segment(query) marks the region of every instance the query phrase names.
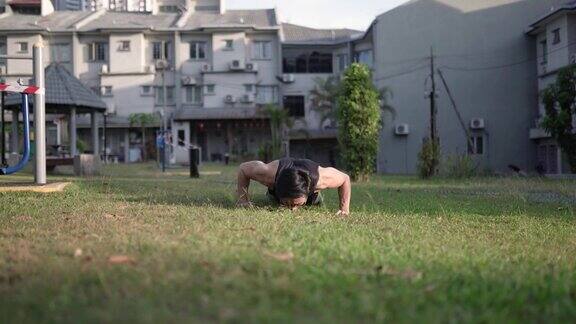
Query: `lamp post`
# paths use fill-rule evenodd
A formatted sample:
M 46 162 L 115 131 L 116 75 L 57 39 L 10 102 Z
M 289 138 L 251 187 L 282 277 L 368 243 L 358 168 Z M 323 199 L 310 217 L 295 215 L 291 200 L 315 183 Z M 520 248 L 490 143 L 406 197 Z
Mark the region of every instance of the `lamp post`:
M 107 121 L 108 113 L 106 110 L 104 113 L 104 122 L 103 133 L 104 151 L 104 163 L 108 164 L 107 153 Z

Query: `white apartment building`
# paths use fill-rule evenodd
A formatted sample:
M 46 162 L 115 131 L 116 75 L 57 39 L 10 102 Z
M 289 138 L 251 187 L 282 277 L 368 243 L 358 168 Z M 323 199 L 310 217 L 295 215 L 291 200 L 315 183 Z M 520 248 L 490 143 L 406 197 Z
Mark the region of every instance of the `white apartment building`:
M 536 69 L 538 77 L 538 91 L 540 92 L 556 81 L 558 70 L 576 63 L 576 1 L 565 4 L 554 8 L 532 24 L 528 32 L 536 41 Z M 542 171 L 548 174 L 570 173 L 570 168 L 566 158 L 556 143 L 549 134 L 539 127 L 542 118 L 546 113 L 540 99 L 537 108 L 537 116 L 530 131 L 530 138 L 537 145 L 537 162 Z
M 319 118 L 311 106 L 309 93 L 314 87 L 313 78 L 335 76 L 353 59 L 355 46 L 366 47 L 366 40 L 351 41 L 360 32 L 349 30 L 319 30 L 280 23 L 276 10 L 226 10 L 223 0 L 199 0 L 188 2 L 173 12 L 161 6 L 177 6 L 169 1 L 152 4 L 158 9 L 150 13 L 98 10 L 94 12 L 45 10 L 43 15 L 8 13 L 0 17 L 0 50 L 10 56 L 31 56 L 32 45 L 41 41 L 46 45 L 45 63 L 58 62 L 64 65 L 86 85 L 99 93 L 108 106 L 106 122 L 107 154 L 126 161 L 136 161 L 144 148 L 154 153 L 154 132 L 150 130 L 143 144 L 138 125 L 129 125 L 130 114 L 147 113 L 164 116 L 172 130 L 175 163 L 188 162 L 187 146 L 194 144 L 202 147 L 202 158 L 207 161 L 221 160 L 226 153 L 242 158 L 255 158 L 260 147 L 269 140 L 270 126 L 262 108 L 270 103 L 287 109 L 296 120 L 296 128 L 291 143 L 293 156 L 312 157 L 329 164 L 335 164 L 336 131 L 327 125 L 318 125 Z M 8 59 L 1 63 L 2 76 L 8 81 L 31 77 L 32 65 L 27 61 Z M 79 124 L 86 129 L 79 136 L 89 141 L 88 119 L 79 118 Z M 160 124 L 147 126 L 156 131 Z

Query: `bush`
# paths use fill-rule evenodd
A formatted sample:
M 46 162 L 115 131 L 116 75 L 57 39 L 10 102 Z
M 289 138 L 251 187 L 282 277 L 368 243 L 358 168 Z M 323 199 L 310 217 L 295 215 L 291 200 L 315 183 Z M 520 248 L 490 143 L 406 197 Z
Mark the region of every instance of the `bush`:
M 427 137 L 422 144 L 422 148 L 418 156 L 418 166 L 419 174 L 421 178 L 427 179 L 431 177 L 436 174 L 437 169 L 439 165 L 439 144 L 437 140 L 433 141 Z
M 459 178 L 457 179 L 465 178 L 469 178 L 474 177 L 479 175 L 477 169 L 473 160 L 469 155 L 449 155 L 443 163 L 444 167 L 444 172 L 445 176 L 452 178 Z
M 381 126 L 381 119 L 379 97 L 379 93 L 373 85 L 371 73 L 367 66 L 354 63 L 344 74 L 337 102 L 339 129 L 339 141 L 341 148 L 341 155 L 346 168 L 353 180 L 367 180 L 369 175 L 373 173 L 379 144 L 379 133 Z

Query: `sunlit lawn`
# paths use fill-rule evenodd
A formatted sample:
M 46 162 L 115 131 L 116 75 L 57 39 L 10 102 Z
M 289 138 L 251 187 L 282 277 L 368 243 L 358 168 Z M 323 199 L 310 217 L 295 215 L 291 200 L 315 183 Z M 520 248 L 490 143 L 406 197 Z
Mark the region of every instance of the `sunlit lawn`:
M 152 323 L 218 321 L 247 322 L 374 322 L 576 322 L 576 182 L 527 179 L 420 180 L 406 177 L 375 177 L 370 183 L 354 185 L 352 215 L 345 219 L 334 216 L 337 206 L 337 192 L 326 193 L 326 206 L 293 213 L 268 206 L 261 185 L 251 187 L 258 207 L 252 210 L 234 209 L 235 168 L 210 165 L 201 169 L 208 172 L 199 180 L 188 179 L 185 168 L 162 174 L 151 165 L 109 166 L 103 176 L 89 179 L 69 178 L 74 182 L 65 192 L 56 194 L 0 193 L 0 323 L 52 322 L 147 322 Z M 0 183 L 32 180 L 29 175 L 0 178 Z M 53 175 L 52 180 L 68 178 Z

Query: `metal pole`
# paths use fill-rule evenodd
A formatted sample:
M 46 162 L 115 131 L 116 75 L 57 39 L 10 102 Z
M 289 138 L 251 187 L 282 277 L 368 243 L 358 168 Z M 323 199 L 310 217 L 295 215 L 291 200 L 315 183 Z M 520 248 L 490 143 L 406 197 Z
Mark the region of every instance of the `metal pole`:
M 19 147 L 19 111 L 16 109 L 12 111 L 11 136 L 10 137 L 11 144 L 10 147 L 10 152 L 15 154 L 18 153 Z
M 165 73 L 166 69 L 162 69 L 162 76 L 163 98 L 163 103 L 161 112 L 162 122 L 162 132 L 164 139 L 164 147 L 162 153 L 162 172 L 165 172 L 165 168 L 167 151 L 166 144 L 167 146 L 167 131 L 166 122 L 167 100 L 167 96 L 166 77 Z
M 103 131 L 104 143 L 104 148 L 103 146 L 104 152 L 104 163 L 108 163 L 107 154 L 107 115 L 108 115 L 106 111 L 104 114 L 104 127 Z M 126 161 L 128 158 L 129 157 L 125 157 Z
M 94 157 L 94 158 L 99 160 L 100 159 L 99 150 L 99 140 L 98 136 L 99 132 L 98 126 L 98 122 L 97 118 L 98 116 L 96 112 L 92 112 L 91 115 L 92 138 L 92 146 Z
M 70 152 L 72 157 L 74 158 L 77 154 L 77 136 L 76 115 L 76 108 L 72 106 L 69 118 L 70 148 Z
M 47 183 L 46 176 L 46 134 L 45 125 L 46 121 L 45 110 L 45 98 L 43 93 L 35 94 L 34 105 L 34 116 L 35 138 L 35 183 L 39 185 L 43 185 Z M 33 60 L 35 85 L 41 89 L 45 89 L 45 82 L 43 60 L 43 55 L 42 51 L 44 46 L 42 43 L 34 44 L 33 51 Z
M 433 49 L 431 46 L 430 54 L 431 68 L 431 72 L 432 90 L 430 94 L 430 132 L 431 130 L 430 136 L 432 141 L 436 141 L 436 105 L 435 101 L 436 91 L 435 77 L 434 60 L 434 56 Z
M 6 156 L 5 129 L 5 111 L 4 106 L 5 98 L 5 94 L 3 91 L 0 95 L 0 100 L 1 126 L 0 125 L 1 132 L 0 136 L 1 152 L 1 163 L 0 163 L 2 167 L 6 167 L 8 163 L 7 162 Z

